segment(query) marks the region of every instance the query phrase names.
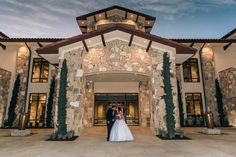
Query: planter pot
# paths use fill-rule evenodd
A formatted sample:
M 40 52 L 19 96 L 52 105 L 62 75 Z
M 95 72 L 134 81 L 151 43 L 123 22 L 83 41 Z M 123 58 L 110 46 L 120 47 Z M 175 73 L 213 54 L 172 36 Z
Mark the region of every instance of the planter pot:
M 19 130 L 25 130 L 26 128 L 26 126 L 28 122 L 28 117 L 29 117 L 28 113 L 21 113 L 19 119 Z

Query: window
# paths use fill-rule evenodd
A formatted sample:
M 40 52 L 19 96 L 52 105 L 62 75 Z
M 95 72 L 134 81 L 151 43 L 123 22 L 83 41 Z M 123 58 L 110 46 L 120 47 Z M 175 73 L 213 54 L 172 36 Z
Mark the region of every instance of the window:
M 184 82 L 200 82 L 199 73 L 198 64 L 198 60 L 196 58 L 192 58 L 188 60 L 183 63 L 183 70 Z
M 44 83 L 48 82 L 49 67 L 49 63 L 45 60 L 42 58 L 34 58 L 33 62 L 33 66 L 32 79 L 31 81 L 35 83 Z
M 29 111 L 30 116 L 29 117 L 29 126 L 32 127 L 43 127 L 45 123 L 44 124 L 45 118 L 46 102 L 46 94 L 38 93 L 33 93 L 35 94 L 30 94 Z
M 187 121 L 188 119 L 187 124 L 190 125 L 195 125 L 200 126 L 204 124 L 203 121 L 203 113 L 202 100 L 201 93 L 186 93 L 185 96 L 186 101 L 187 117 Z

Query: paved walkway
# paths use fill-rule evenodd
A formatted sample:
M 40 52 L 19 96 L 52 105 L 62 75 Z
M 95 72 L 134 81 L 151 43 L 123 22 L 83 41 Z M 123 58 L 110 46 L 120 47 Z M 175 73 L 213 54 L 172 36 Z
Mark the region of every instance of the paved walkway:
M 66 142 L 44 141 L 52 131 L 51 129 L 32 129 L 34 135 L 27 137 L 9 137 L 9 130 L 5 129 L 0 129 L 0 157 L 76 157 L 201 157 L 236 157 L 236 128 L 227 128 L 223 129 L 224 135 L 211 135 L 209 136 L 198 133 L 202 128 L 185 128 L 186 135 L 193 140 L 164 141 L 157 138 L 149 131 L 149 128 L 135 127 L 131 127 L 135 140 L 132 142 L 111 143 L 106 141 L 106 127 L 93 127 L 86 129 L 81 137 L 74 141 Z

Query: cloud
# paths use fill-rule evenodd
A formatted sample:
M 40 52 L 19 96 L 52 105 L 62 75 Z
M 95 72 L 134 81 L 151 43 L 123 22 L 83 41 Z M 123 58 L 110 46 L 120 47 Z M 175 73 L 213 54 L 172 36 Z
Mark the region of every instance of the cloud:
M 19 34 L 23 36 L 28 33 L 36 37 L 43 36 L 54 36 L 53 32 L 57 34 L 57 36 L 64 37 L 64 35 L 69 34 L 78 33 L 79 29 L 76 24 L 75 17 L 85 14 L 114 5 L 120 5 L 129 9 L 139 11 L 157 17 L 160 19 L 175 21 L 179 16 L 193 16 L 200 12 L 209 12 L 215 9 L 223 8 L 227 7 L 232 6 L 236 7 L 236 0 L 118 0 L 120 1 L 114 0 L 1 0 L 0 19 L 1 20 L 0 31 L 8 31 L 5 33 L 19 36 Z M 25 30 L 25 34 L 23 33 Z

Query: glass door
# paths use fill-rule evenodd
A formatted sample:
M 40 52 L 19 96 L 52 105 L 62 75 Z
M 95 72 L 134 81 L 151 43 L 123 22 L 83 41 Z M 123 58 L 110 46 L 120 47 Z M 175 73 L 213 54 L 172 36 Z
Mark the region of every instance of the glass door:
M 94 124 L 99 125 L 106 125 L 106 116 L 107 102 L 105 101 L 97 101 L 95 102 L 94 115 Z
M 130 94 L 122 93 L 99 93 L 95 94 L 94 113 L 94 125 L 106 125 L 106 113 L 108 105 L 113 104 L 111 105 L 116 105 L 116 106 L 121 108 L 126 122 L 129 125 L 139 125 L 139 111 L 138 94 L 136 93 L 128 93 Z
M 32 94 L 30 94 L 29 112 L 30 116 L 29 117 L 29 127 L 44 127 L 45 121 L 46 102 L 46 94 L 36 93 Z

